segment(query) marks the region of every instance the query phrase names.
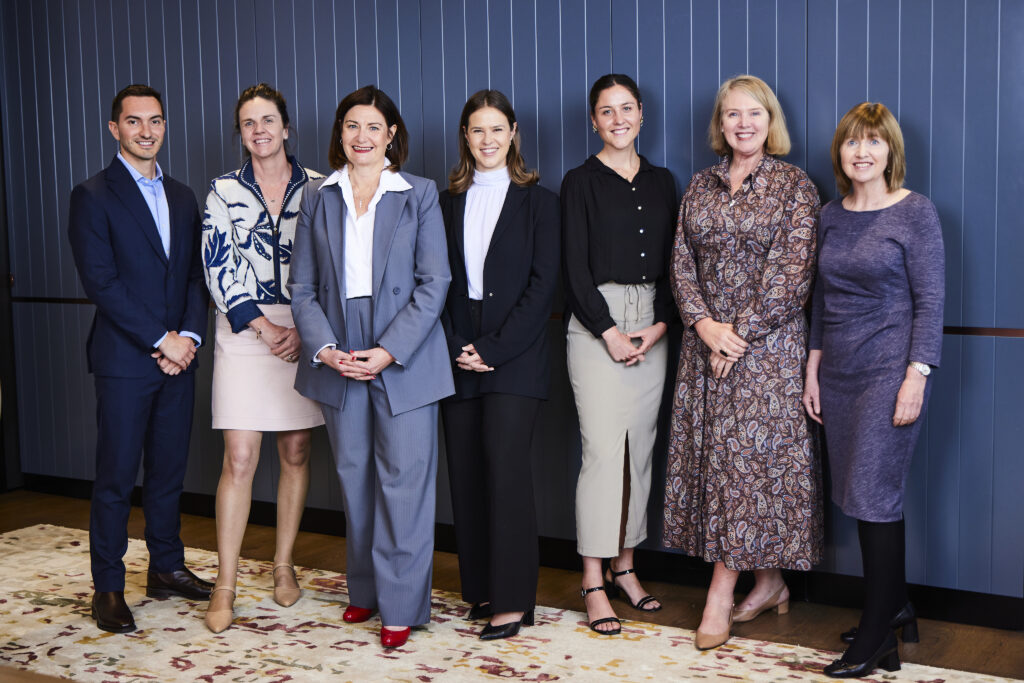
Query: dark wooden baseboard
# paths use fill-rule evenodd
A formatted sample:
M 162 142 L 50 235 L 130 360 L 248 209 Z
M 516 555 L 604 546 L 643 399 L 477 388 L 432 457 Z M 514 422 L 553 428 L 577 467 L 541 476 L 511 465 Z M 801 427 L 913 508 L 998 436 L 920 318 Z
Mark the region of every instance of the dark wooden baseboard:
M 1024 599 L 976 592 L 910 584 L 909 595 L 919 615 L 924 618 L 1012 630 L 1024 630 Z M 862 578 L 819 571 L 785 572 L 793 600 L 856 608 L 863 603 Z M 642 567 L 643 579 L 695 586 L 707 586 L 711 577 L 711 566 L 699 559 L 667 551 L 638 549 L 636 553 L 637 566 Z M 24 488 L 31 491 L 87 499 L 91 496 L 92 481 L 24 474 Z M 577 571 L 582 569 L 574 541 L 541 536 L 539 543 L 541 565 L 548 567 Z M 345 517 L 342 511 L 308 508 L 303 513 L 301 531 L 339 536 L 345 536 Z M 185 492 L 181 499 L 181 512 L 213 518 L 215 509 L 215 496 Z M 250 523 L 273 527 L 276 521 L 275 504 L 263 501 L 252 501 Z M 451 524 L 437 524 L 435 528 L 435 550 L 456 553 L 454 529 Z M 738 590 L 746 591 L 753 579 L 746 573 L 741 579 Z M 135 488 L 132 503 L 141 506 L 141 489 Z

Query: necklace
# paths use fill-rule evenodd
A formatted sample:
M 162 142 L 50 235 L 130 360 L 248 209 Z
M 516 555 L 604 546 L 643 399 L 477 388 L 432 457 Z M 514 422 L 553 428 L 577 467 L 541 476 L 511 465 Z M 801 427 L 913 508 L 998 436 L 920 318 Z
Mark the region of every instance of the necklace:
M 291 170 L 289 166 L 286 174 L 284 174 L 272 183 L 264 183 L 254 174 L 256 182 L 268 204 L 276 206 L 283 197 L 284 191 L 291 177 Z
M 375 193 L 379 184 L 379 175 L 377 181 L 372 189 L 364 189 L 357 184 L 351 174 L 349 178 L 353 193 L 353 197 L 357 206 L 357 213 L 362 213 L 367 207 L 368 201 Z

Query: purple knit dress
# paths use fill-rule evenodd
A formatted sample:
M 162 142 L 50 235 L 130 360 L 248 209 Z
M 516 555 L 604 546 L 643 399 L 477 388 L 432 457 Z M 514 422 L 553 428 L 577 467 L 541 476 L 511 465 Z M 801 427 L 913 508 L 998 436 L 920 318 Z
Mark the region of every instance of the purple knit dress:
M 911 360 L 938 367 L 942 342 L 944 287 L 944 251 L 940 225 L 934 205 L 925 196 L 912 192 L 898 203 L 878 211 L 847 211 L 838 198 L 822 209 L 819 227 L 818 277 L 813 298 L 810 348 L 823 350 L 818 379 L 831 474 L 833 499 L 846 515 L 875 523 L 901 520 L 905 484 L 933 382 L 929 377 L 921 416 L 910 425 L 895 428 L 892 423 L 897 395 Z

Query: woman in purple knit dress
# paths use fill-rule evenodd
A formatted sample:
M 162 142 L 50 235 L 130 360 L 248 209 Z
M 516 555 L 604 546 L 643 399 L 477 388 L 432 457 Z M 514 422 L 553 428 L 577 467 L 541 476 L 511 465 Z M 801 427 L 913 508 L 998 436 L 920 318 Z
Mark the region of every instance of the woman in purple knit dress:
M 902 508 L 905 483 L 931 386 L 929 375 L 940 359 L 944 292 L 944 254 L 940 225 L 934 205 L 925 197 L 901 187 L 905 173 L 904 142 L 897 121 L 883 104 L 865 102 L 851 109 L 840 122 L 831 145 L 833 167 L 841 197 L 824 206 L 819 225 L 819 272 L 814 294 L 804 404 L 811 418 L 825 426 L 834 500 L 844 513 L 857 519 L 867 601 L 858 627 L 841 636 L 852 644 L 843 656 L 824 669 L 833 678 L 866 677 L 877 665 L 892 672 L 900 666 L 894 629 L 902 625 L 904 640 L 917 642 L 916 619 L 906 593 L 904 524 Z

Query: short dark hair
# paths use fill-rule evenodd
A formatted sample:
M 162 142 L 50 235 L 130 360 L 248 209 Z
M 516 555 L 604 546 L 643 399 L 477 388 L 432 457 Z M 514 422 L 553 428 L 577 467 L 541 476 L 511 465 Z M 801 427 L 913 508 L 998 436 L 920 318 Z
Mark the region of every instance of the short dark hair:
M 346 96 L 338 105 L 332 130 L 328 159 L 330 166 L 336 170 L 340 170 L 348 163 L 341 140 L 342 126 L 346 115 L 353 107 L 361 105 L 372 106 L 382 113 L 389 130 L 393 125 L 396 129 L 386 156 L 391 163 L 389 170 L 398 171 L 403 163 L 407 160 L 409 151 L 408 131 L 396 105 L 386 93 L 371 84 L 354 91 Z
M 284 95 L 266 83 L 262 82 L 255 85 L 247 87 L 240 95 L 235 107 L 233 117 L 233 125 L 235 134 L 240 135 L 240 127 L 239 116 L 241 106 L 254 99 L 261 98 L 270 101 L 276 106 L 285 129 L 289 128 L 290 120 Z M 249 157 L 251 152 L 242 144 L 242 149 L 244 156 Z M 289 141 L 285 140 L 285 151 L 290 153 Z
M 590 113 L 595 115 L 596 105 L 601 93 L 605 90 L 617 85 L 625 87 L 632 95 L 636 100 L 638 105 L 642 105 L 642 99 L 637 85 L 633 79 L 627 75 L 621 74 L 606 74 L 595 81 L 590 91 L 589 97 Z
M 164 116 L 164 110 L 161 93 L 148 85 L 140 84 L 132 84 L 127 86 L 117 93 L 112 101 L 110 121 L 117 122 L 122 111 L 124 99 L 128 97 L 151 97 L 156 99 L 160 106 L 161 112 L 161 116 Z

